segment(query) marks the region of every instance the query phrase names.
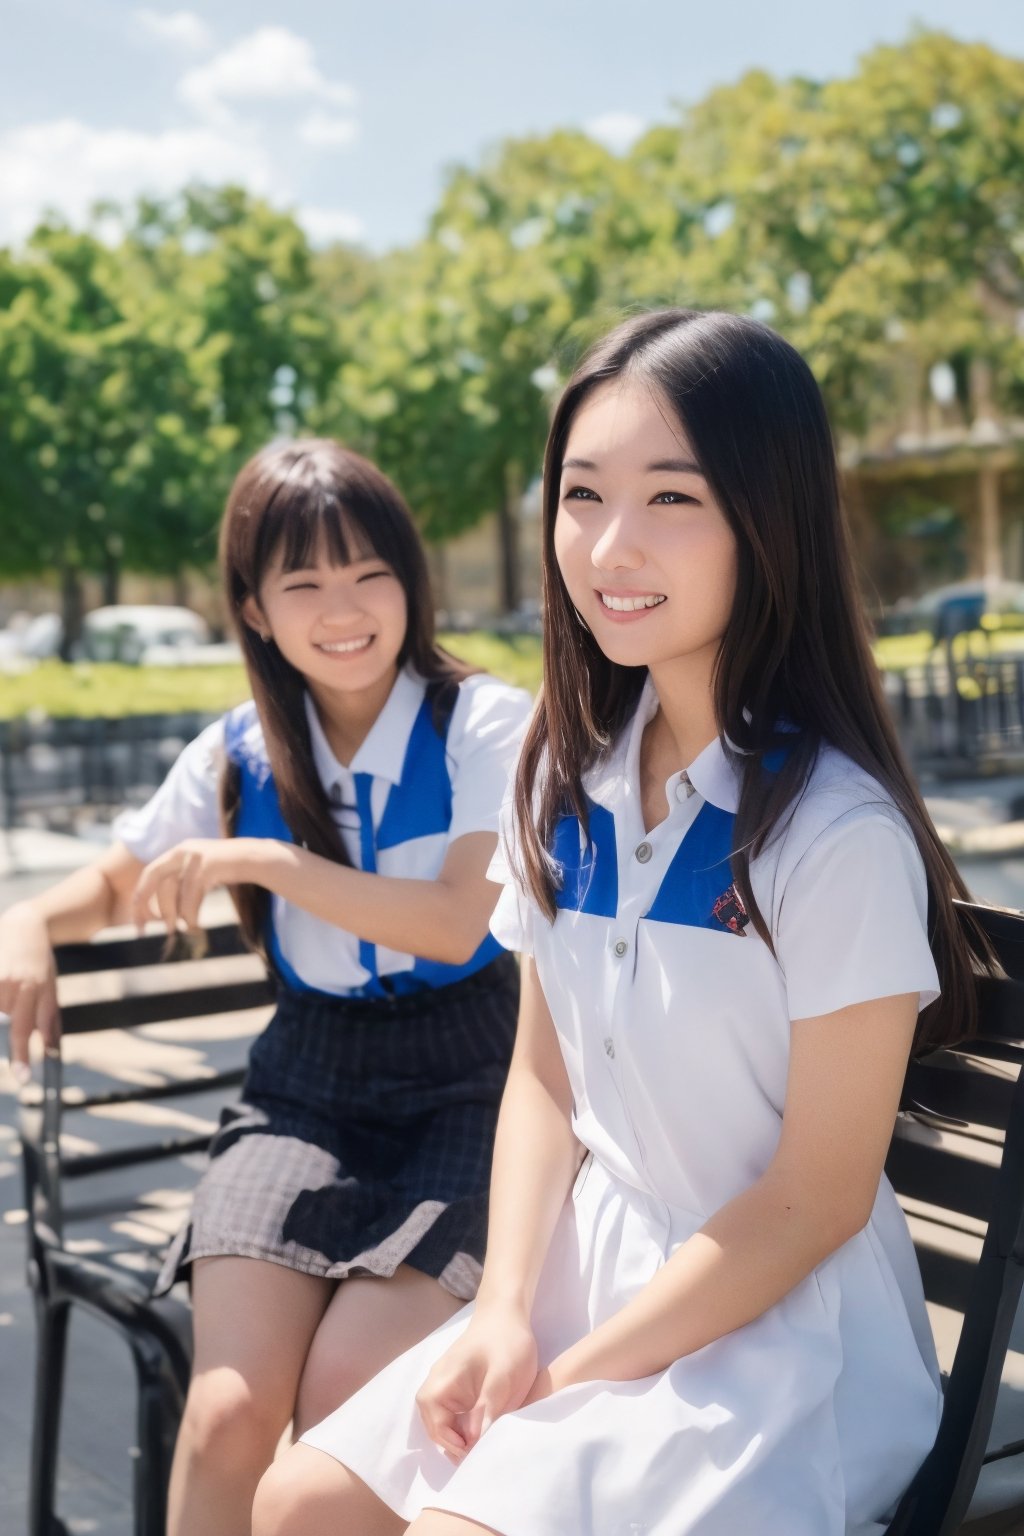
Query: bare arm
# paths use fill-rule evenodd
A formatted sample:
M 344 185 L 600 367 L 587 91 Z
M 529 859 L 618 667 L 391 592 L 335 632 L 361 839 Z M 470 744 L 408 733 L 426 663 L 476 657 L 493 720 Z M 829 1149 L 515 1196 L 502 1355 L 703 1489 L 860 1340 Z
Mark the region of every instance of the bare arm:
M 514 1306 L 529 1316 L 540 1271 L 560 1211 L 579 1167 L 581 1147 L 571 1129 L 572 1098 L 566 1071 L 552 1018 L 531 957 L 521 961 L 521 997 L 516 1042 L 499 1115 L 493 1159 L 488 1221 L 488 1246 L 477 1305 L 493 1302 Z
M 10 907 L 0 919 L 0 1010 L 10 1015 L 11 1057 L 23 1079 L 27 1070 L 29 1037 L 37 1028 L 47 1043 L 53 1043 L 59 1027 L 52 948 L 56 944 L 87 939 L 102 928 L 129 918 L 131 894 L 144 866 L 121 844 L 115 844 L 88 866 L 72 874 L 47 891 Z
M 217 884 L 255 883 L 320 919 L 372 943 L 444 963 L 461 964 L 469 960 L 484 938 L 499 890 L 485 875 L 496 844 L 496 834 L 476 831 L 457 838 L 449 848 L 438 876 L 431 880 L 406 879 L 352 869 L 298 847 L 272 839 L 249 838 L 186 841 L 148 866 L 138 884 L 133 905 L 134 920 L 141 924 L 156 911 L 171 932 L 181 923 L 195 928 L 203 895 Z
M 521 1406 L 537 1379 L 537 1351 L 529 1320 L 535 1291 L 554 1228 L 579 1164 L 580 1147 L 571 1129 L 571 1094 L 556 1033 L 532 960 L 524 957 L 518 1034 L 498 1122 L 491 1183 L 487 1255 L 472 1321 L 464 1334 L 434 1366 L 416 1397 L 427 1432 L 450 1456 L 460 1460 L 497 1416 Z
M 916 993 L 852 1006 L 823 1017 L 794 1022 L 784 1123 L 777 1152 L 762 1177 L 726 1205 L 680 1248 L 632 1301 L 552 1363 L 550 1370 L 539 1376 L 534 1398 L 575 1382 L 596 1379 L 637 1379 L 661 1370 L 679 1358 L 757 1318 L 803 1280 L 824 1259 L 868 1223 L 891 1135 L 917 1016 Z

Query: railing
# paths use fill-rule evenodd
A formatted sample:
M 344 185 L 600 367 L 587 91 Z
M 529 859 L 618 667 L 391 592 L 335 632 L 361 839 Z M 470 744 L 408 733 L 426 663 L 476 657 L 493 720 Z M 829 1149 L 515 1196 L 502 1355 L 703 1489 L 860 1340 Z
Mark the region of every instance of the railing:
M 957 655 L 947 646 L 924 662 L 899 673 L 885 673 L 885 689 L 905 747 L 915 766 L 953 773 L 1024 769 L 1024 656 Z
M 112 718 L 51 718 L 39 721 L 21 719 L 0 722 L 0 825 L 7 829 L 36 818 L 49 824 L 68 823 L 84 808 L 108 815 L 126 806 L 143 802 L 161 782 L 183 746 L 217 717 L 214 713 L 189 712 Z
M 217 717 L 213 714 L 191 712 L 114 718 L 60 718 L 0 722 L 0 825 L 7 829 L 35 819 L 50 825 L 70 825 L 83 809 L 107 816 L 126 806 L 142 803 L 163 779 L 182 747 Z M 1024 656 L 956 656 L 948 646 L 919 665 L 885 675 L 885 689 L 906 749 L 917 768 L 970 774 L 1000 767 L 1024 770 Z

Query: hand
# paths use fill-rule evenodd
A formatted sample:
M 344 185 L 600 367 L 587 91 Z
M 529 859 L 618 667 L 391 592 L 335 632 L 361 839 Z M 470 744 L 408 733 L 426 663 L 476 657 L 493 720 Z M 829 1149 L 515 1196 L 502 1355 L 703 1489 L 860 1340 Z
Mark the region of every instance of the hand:
M 191 932 L 199 928 L 199 909 L 204 898 L 211 889 L 241 881 L 240 865 L 244 864 L 247 840 L 231 839 L 193 839 L 184 841 L 146 866 L 139 877 L 132 899 L 132 918 L 140 930 L 150 918 L 159 917 L 165 924 L 170 935 L 176 933 L 180 926 Z
M 54 958 L 46 923 L 27 903 L 10 908 L 0 922 L 0 1010 L 10 1016 L 10 1053 L 14 1078 L 21 1084 L 29 1079 L 29 1041 L 33 1030 L 37 1030 L 47 1048 L 56 1046 L 60 1031 Z
M 461 1338 L 436 1362 L 415 1398 L 428 1436 L 453 1459 L 460 1462 L 497 1418 L 521 1406 L 537 1375 L 537 1345 L 527 1320 L 518 1312 L 502 1309 L 477 1310 Z

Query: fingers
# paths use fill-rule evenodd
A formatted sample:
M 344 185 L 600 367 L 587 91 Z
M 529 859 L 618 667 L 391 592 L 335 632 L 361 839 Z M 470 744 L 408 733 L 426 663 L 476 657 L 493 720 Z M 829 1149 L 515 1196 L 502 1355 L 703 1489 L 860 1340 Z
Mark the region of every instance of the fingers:
M 178 911 L 187 929 L 191 931 L 199 928 L 199 913 L 202 901 L 206 893 L 203 861 L 197 854 L 193 853 L 186 856 L 178 892 Z
M 29 1079 L 29 1041 L 35 1022 L 39 988 L 32 983 L 23 983 L 19 988 L 10 1013 L 10 1053 L 13 1072 L 16 1080 L 23 1083 Z
M 429 1377 L 417 1398 L 422 1420 L 430 1439 L 459 1461 L 475 1446 L 497 1418 L 513 1406 L 511 1378 L 503 1372 L 495 1372 L 486 1377 L 479 1391 L 473 1392 L 470 1382 L 462 1381 L 432 1387 Z
M 155 884 L 154 875 L 156 864 L 151 864 L 144 869 L 140 875 L 131 899 L 131 915 L 133 924 L 141 931 L 152 915 L 151 904 Z
M 158 916 L 165 924 L 169 933 L 177 932 L 178 906 L 178 889 L 184 856 L 178 849 L 160 857 L 145 868 L 139 878 L 132 900 L 132 918 L 140 931 L 150 919 Z
M 156 859 L 144 869 L 138 880 L 132 901 L 132 919 L 140 929 L 153 917 L 158 916 L 165 925 L 169 934 L 174 934 L 182 927 L 192 931 L 199 929 L 200 907 L 211 883 L 215 883 L 210 863 L 204 852 L 204 845 L 195 843 L 181 845 Z
M 456 1393 L 446 1397 L 430 1389 L 429 1384 L 425 1384 L 416 1398 L 422 1421 L 430 1439 L 443 1450 L 459 1461 L 469 1448 L 466 1438 L 461 1432 L 457 1421 L 471 1404 L 466 1402 Z
M 167 929 L 168 933 L 178 932 L 179 916 L 179 894 L 180 872 L 174 871 L 161 880 L 156 890 L 156 902 L 160 917 Z

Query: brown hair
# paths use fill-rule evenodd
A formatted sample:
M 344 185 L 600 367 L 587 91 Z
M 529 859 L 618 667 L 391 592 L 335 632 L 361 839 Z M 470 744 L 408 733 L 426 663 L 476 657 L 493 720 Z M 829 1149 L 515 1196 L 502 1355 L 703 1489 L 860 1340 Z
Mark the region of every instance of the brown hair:
M 742 784 L 734 834 L 733 877 L 758 934 L 771 946 L 771 935 L 752 893 L 748 869 L 803 790 L 823 742 L 831 743 L 879 781 L 907 821 L 924 861 L 929 889 L 929 935 L 943 993 L 920 1017 L 918 1043 L 942 1043 L 975 1031 L 976 1001 L 972 973 L 992 963 L 983 934 L 966 936 L 952 904 L 967 889 L 935 831 L 902 753 L 874 664 L 855 583 L 831 434 L 820 391 L 806 362 L 781 337 L 759 322 L 725 313 L 666 310 L 631 318 L 590 349 L 569 381 L 554 415 L 546 450 L 543 523 L 544 687 L 524 743 L 514 788 L 519 872 L 541 908 L 553 921 L 558 873 L 548 853 L 558 818 L 571 811 L 589 831 L 582 779 L 634 712 L 647 673 L 609 661 L 575 612 L 553 552 L 561 469 L 570 428 L 583 401 L 605 380 L 626 375 L 648 385 L 671 406 L 737 539 L 737 580 L 732 610 L 715 666 L 713 685 L 718 731 L 742 752 Z M 785 746 L 781 768 L 766 773 L 765 758 Z M 780 720 L 797 729 L 780 735 Z
M 224 591 L 239 639 L 282 813 L 296 841 L 312 851 L 346 865 L 350 863 L 314 762 L 305 705 L 305 680 L 271 641 L 265 643 L 241 617 L 244 599 L 257 596 L 268 566 L 279 557 L 286 569 L 305 568 L 325 552 L 333 563 L 346 564 L 372 553 L 390 566 L 405 592 L 408 624 L 397 665 L 408 664 L 432 686 L 438 717 L 451 707 L 459 682 L 471 671 L 435 643 L 433 597 L 423 548 L 407 505 L 394 485 L 370 462 L 331 439 L 309 439 L 270 444 L 245 463 L 232 485 L 221 526 L 219 550 Z M 268 902 L 263 888 L 245 885 L 232 890 L 245 937 L 254 947 L 262 949 Z M 240 782 L 238 768 L 229 762 L 222 781 L 222 816 L 226 835 L 231 835 L 237 818 Z

